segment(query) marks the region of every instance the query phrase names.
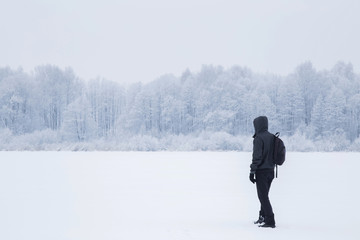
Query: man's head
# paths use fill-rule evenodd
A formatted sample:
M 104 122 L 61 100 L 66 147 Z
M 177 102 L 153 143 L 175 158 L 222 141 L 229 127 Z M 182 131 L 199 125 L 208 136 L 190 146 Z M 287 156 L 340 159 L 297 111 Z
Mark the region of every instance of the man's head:
M 268 129 L 268 118 L 265 116 L 260 116 L 256 118 L 255 118 L 253 122 L 255 130 L 255 133 L 254 138 L 256 135 L 257 134 L 261 132 L 269 130 Z

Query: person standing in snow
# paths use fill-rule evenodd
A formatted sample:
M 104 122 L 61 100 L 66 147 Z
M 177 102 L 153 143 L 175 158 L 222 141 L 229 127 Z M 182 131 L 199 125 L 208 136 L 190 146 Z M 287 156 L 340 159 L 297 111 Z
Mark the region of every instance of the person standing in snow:
M 274 135 L 268 132 L 268 120 L 266 116 L 261 116 L 256 118 L 255 118 L 253 122 L 255 130 L 254 138 L 253 143 L 253 151 L 252 162 L 250 166 L 250 181 L 255 184 L 256 182 L 257 193 L 261 206 L 258 219 L 254 224 L 262 224 L 258 227 L 266 227 L 275 228 L 275 222 L 273 210 L 268 196 L 271 184 L 274 177 L 274 171 L 275 165 L 273 161 L 274 143 Z

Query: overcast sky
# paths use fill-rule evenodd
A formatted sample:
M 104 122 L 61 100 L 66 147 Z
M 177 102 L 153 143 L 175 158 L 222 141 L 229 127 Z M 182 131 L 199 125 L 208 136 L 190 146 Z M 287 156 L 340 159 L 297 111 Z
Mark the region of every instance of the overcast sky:
M 192 71 L 199 71 L 203 64 L 221 65 L 226 68 L 235 65 L 246 66 L 257 72 L 270 72 L 284 75 L 293 71 L 296 66 L 306 61 L 311 61 L 318 70 L 329 69 L 339 60 L 353 63 L 356 72 L 360 72 L 360 1 L 354 0 L 182 0 L 176 1 L 164 0 L 20 0 L 0 0 L 0 67 L 9 66 L 13 68 L 22 67 L 29 73 L 36 66 L 44 64 L 53 64 L 62 68 L 70 66 L 81 79 L 90 79 L 98 76 L 123 83 L 147 82 L 169 72 L 179 76 L 187 67 Z

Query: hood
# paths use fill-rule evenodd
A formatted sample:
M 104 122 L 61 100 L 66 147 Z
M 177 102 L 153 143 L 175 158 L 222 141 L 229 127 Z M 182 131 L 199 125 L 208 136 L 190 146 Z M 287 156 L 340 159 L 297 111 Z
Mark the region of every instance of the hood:
M 253 137 L 255 137 L 257 133 L 263 132 L 268 130 L 268 120 L 266 116 L 260 116 L 256 118 L 255 118 L 253 122 L 255 130 L 255 133 Z

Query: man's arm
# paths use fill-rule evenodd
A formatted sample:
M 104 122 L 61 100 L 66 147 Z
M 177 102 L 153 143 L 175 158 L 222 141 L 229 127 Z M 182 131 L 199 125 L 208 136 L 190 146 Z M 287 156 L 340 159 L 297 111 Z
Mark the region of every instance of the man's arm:
M 250 172 L 254 174 L 260 164 L 262 163 L 262 157 L 263 141 L 259 138 L 261 137 L 255 137 L 253 141 L 253 156 L 252 163 L 250 166 Z

